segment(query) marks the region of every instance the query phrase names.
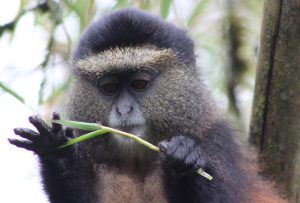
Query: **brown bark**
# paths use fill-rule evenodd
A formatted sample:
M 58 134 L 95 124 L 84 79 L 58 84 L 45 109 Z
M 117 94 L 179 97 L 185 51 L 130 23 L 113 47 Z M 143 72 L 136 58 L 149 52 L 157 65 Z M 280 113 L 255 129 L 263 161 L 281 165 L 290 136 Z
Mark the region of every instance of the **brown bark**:
M 292 202 L 300 202 L 300 148 L 299 150 L 300 142 L 300 0 L 265 0 L 263 26 L 262 24 L 261 44 L 258 63 L 251 124 L 250 129 L 250 141 L 260 149 L 261 161 L 264 165 L 262 173 L 274 180 L 275 180 L 280 189 L 286 193 L 292 200 Z

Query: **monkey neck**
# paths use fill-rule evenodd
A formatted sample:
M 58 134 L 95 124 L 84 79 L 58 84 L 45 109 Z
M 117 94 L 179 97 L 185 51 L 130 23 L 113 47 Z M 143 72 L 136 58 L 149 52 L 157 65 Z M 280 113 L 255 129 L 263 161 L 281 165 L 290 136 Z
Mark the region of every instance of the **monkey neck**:
M 107 162 L 106 164 L 110 167 L 120 170 L 121 172 L 128 173 L 128 175 L 133 174 L 134 174 L 139 177 L 144 177 L 148 174 L 152 172 L 153 168 L 154 169 L 157 162 L 154 156 L 150 157 L 144 157 L 136 157 L 123 159 L 123 157 L 121 160 L 117 158 L 118 159 L 111 161 L 113 162 Z
M 132 142 L 134 143 L 127 143 L 115 142 L 115 140 L 107 139 L 105 145 L 102 141 L 101 147 L 97 149 L 97 156 L 95 156 L 95 160 L 98 164 L 105 165 L 109 168 L 120 170 L 120 172 L 129 173 L 133 173 L 141 177 L 147 176 L 146 174 L 150 173 L 157 163 L 158 154 L 155 152 L 138 143 Z

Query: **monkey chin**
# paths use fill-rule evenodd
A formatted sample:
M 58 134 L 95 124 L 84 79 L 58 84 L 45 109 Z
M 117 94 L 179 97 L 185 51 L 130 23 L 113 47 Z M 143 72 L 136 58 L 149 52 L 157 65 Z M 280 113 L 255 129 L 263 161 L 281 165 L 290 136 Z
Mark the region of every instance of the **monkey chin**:
M 130 117 L 118 118 L 115 114 L 111 113 L 109 117 L 107 122 L 108 126 L 116 129 L 122 131 L 144 138 L 146 137 L 146 133 L 148 130 L 147 126 L 146 121 L 143 116 L 139 115 L 141 114 L 135 115 Z M 120 135 L 112 133 L 113 139 L 115 141 L 121 143 L 125 145 L 130 145 L 135 144 L 133 140 L 127 137 Z
M 132 160 L 138 158 L 136 157 L 140 157 L 143 152 L 147 151 L 147 148 L 133 140 L 133 139 L 126 137 L 117 134 L 111 133 L 112 139 L 112 141 L 118 153 L 118 156 L 125 160 Z M 146 139 L 147 137 L 147 127 L 142 125 L 138 126 L 132 126 L 129 128 L 122 127 L 118 127 L 114 126 L 114 128 L 115 128 L 122 131 L 133 134 L 142 138 L 142 139 Z

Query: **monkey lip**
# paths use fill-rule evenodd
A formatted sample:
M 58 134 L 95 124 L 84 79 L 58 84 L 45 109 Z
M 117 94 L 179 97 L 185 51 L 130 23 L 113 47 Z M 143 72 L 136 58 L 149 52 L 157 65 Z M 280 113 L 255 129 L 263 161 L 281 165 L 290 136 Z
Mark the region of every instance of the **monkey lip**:
M 133 134 L 140 137 L 144 134 L 144 125 L 138 124 L 134 124 L 136 125 L 125 125 L 111 126 L 111 127 L 116 129 L 122 131 Z
M 112 127 L 118 130 L 124 131 L 125 132 L 129 132 L 135 130 L 133 129 L 138 129 L 142 127 L 142 125 L 122 125 L 118 126 L 114 126 Z

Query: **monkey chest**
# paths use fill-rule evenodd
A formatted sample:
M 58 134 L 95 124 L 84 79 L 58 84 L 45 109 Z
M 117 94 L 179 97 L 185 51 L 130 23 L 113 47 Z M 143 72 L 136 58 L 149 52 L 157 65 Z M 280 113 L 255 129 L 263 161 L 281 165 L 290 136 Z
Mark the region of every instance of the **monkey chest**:
M 162 184 L 161 178 L 155 173 L 146 177 L 145 179 L 141 180 L 127 174 L 119 174 L 118 172 L 106 170 L 105 172 L 101 173 L 100 177 L 99 188 L 99 193 L 101 202 L 106 203 L 112 203 L 110 202 L 119 203 L 147 203 L 147 202 L 151 203 L 155 203 L 159 202 L 162 203 L 167 202 L 165 196 Z

